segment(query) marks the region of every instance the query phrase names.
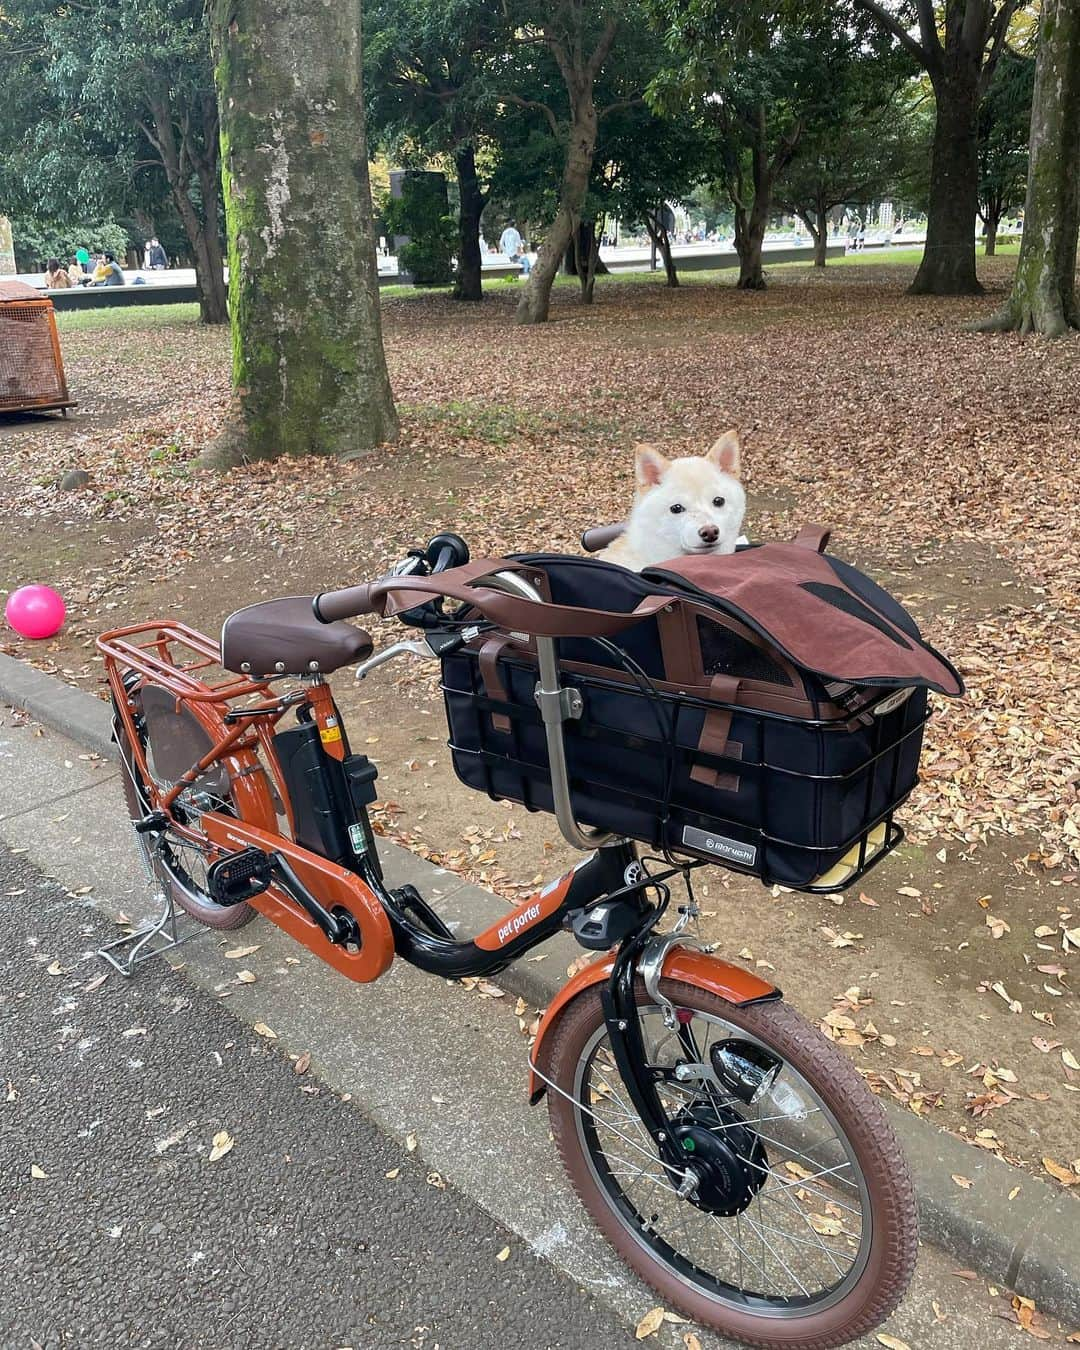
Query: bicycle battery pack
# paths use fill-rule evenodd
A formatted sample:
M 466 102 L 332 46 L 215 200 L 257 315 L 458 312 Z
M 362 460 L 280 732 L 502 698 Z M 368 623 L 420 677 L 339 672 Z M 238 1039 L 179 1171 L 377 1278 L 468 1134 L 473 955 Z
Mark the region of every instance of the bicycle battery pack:
M 375 769 L 364 755 L 351 755 L 343 762 L 327 754 L 321 743 L 318 727 L 313 723 L 303 723 L 275 734 L 274 743 L 292 808 L 295 841 L 313 852 L 347 867 L 371 849 L 371 832 L 365 807 L 375 799 L 374 783 Z

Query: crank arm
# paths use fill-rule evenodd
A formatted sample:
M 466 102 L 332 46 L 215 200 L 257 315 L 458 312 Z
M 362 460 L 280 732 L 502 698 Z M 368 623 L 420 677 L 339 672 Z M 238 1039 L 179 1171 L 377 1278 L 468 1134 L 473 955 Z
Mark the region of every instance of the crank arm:
M 359 937 L 355 922 L 350 916 L 331 914 L 308 890 L 287 860 L 279 854 L 271 854 L 271 871 L 276 879 L 283 885 L 288 895 L 302 908 L 321 930 L 328 941 L 335 945 L 344 945 L 351 942 L 359 942 Z

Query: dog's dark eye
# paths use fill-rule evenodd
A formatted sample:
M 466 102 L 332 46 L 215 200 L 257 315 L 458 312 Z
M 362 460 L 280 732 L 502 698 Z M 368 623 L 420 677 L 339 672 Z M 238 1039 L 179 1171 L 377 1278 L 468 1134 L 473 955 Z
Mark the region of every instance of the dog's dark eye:
M 714 507 L 721 508 L 725 505 L 725 498 L 721 496 L 713 498 L 713 503 Z
M 675 503 L 670 506 L 670 510 L 672 514 L 681 514 L 685 509 L 683 505 L 678 503 Z

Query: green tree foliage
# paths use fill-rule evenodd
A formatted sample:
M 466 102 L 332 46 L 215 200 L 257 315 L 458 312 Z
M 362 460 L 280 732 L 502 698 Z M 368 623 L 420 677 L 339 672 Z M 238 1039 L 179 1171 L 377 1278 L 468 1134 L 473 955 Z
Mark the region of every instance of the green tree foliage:
M 370 0 L 364 9 L 365 63 L 369 132 L 372 143 L 397 156 L 402 163 L 425 163 L 443 154 L 453 159 L 458 189 L 457 271 L 454 298 L 471 302 L 481 299 L 480 222 L 491 191 L 485 174 L 498 159 L 491 130 L 498 117 L 492 86 L 497 62 L 510 43 L 503 6 L 495 0 Z
M 660 108 L 688 108 L 697 119 L 702 136 L 712 148 L 712 176 L 726 188 L 734 209 L 735 244 L 740 260 L 739 288 L 760 289 L 765 285 L 761 251 L 778 184 L 807 143 L 821 145 L 867 96 L 868 80 L 851 77 L 852 64 L 862 61 L 872 34 L 845 5 L 792 7 L 748 4 L 730 0 L 653 0 L 654 10 L 665 29 L 669 62 L 652 87 L 652 97 Z
M 398 253 L 399 265 L 410 273 L 416 286 L 444 286 L 450 283 L 452 272 L 452 258 L 455 239 L 454 220 L 446 213 L 445 186 L 441 176 L 437 177 L 438 187 L 433 186 L 430 174 L 410 174 L 403 180 L 400 198 L 387 200 L 382 209 L 382 217 L 387 229 L 393 234 L 409 237 Z
M 203 319 L 212 323 L 226 320 L 220 223 L 219 128 L 209 61 L 208 37 L 201 0 L 86 0 L 78 5 L 59 5 L 42 0 L 5 0 L 0 57 L 13 75 L 18 93 L 7 89 L 3 102 L 15 113 L 21 130 L 13 169 L 45 218 L 80 218 L 90 209 L 122 216 L 154 199 L 165 184 L 184 229 L 195 264 Z M 153 188 L 136 186 L 147 173 L 158 180 Z
M 128 246 L 127 231 L 112 218 L 96 222 L 44 222 L 35 217 L 15 216 L 11 222 L 16 264 L 19 271 L 30 272 L 43 270 L 46 261 L 54 257 L 68 264 L 78 248 L 84 247 L 92 253 L 108 251 L 113 253 L 119 258 L 124 256 Z
M 775 189 L 775 205 L 799 217 L 805 223 L 813 241 L 815 266 L 825 267 L 828 225 L 831 213 L 842 207 L 864 210 L 875 201 L 904 194 L 917 176 L 926 148 L 919 120 L 911 111 L 909 79 L 913 67 L 903 53 L 891 52 L 880 37 L 853 47 L 847 60 L 836 66 L 829 115 L 812 120 L 802 134 L 794 157 L 780 176 Z
M 647 108 L 631 108 L 613 116 L 604 131 L 601 155 L 605 180 L 604 209 L 626 224 L 643 226 L 662 258 L 669 287 L 679 285 L 672 252 L 669 231 L 670 204 L 686 199 L 708 169 L 707 146 L 692 118 L 677 114 L 663 119 Z
M 987 255 L 994 254 L 999 223 L 1007 212 L 1021 205 L 1026 191 L 1028 160 L 1028 142 L 1034 81 L 1035 59 L 1007 50 L 1002 56 L 980 106 L 978 123 L 979 213 L 984 223 Z

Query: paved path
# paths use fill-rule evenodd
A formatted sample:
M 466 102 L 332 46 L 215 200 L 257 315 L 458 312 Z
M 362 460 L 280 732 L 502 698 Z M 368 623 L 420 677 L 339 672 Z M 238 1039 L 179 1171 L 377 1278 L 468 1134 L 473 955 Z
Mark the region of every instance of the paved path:
M 595 1347 L 633 1343 L 627 1327 L 455 1189 L 428 1184 L 429 1167 L 307 1074 L 298 1076 L 283 1052 L 241 1027 L 219 1002 L 158 961 L 129 983 L 114 975 L 102 988 L 87 989 L 102 968 L 85 953 L 114 933 L 114 925 L 20 857 L 0 848 L 0 1073 L 5 1083 L 0 1150 L 4 1292 L 0 1308 L 0 1346 L 229 1347 Z M 213 1136 L 220 1130 L 236 1130 L 235 1148 L 215 1163 L 207 1160 Z
M 63 885 L 42 891 L 35 873 L 0 874 L 0 1043 L 0 1089 L 10 1076 L 21 1098 L 6 1105 L 0 1090 L 1 1253 L 8 1291 L 0 1302 L 0 1346 L 44 1345 L 266 1347 L 418 1345 L 422 1348 L 618 1346 L 654 1300 L 597 1239 L 562 1177 L 543 1113 L 524 1101 L 525 1045 L 507 1000 L 488 1000 L 397 964 L 377 986 L 353 986 L 261 920 L 226 938 L 206 932 L 182 950 L 182 973 L 152 963 L 130 984 L 113 977 L 96 991 L 84 989 L 102 969 L 91 951 L 118 910 L 141 919 L 149 904 L 121 807 L 116 763 L 96 761 L 62 736 L 0 725 L 0 835 Z M 925 1246 L 911 1294 L 885 1330 L 909 1346 L 988 1350 L 1015 1345 L 1016 1329 L 992 1314 L 1008 1308 L 980 1282 L 957 1279 L 950 1259 Z M 211 1165 L 207 1147 L 220 1128 L 235 1135 L 234 1151 Z M 239 945 L 256 947 L 240 964 L 257 978 L 243 983 L 225 951 Z M 679 1347 L 682 1329 L 671 1326 L 646 1344 Z M 284 1056 L 307 1051 L 313 1064 L 301 1079 Z M 157 1144 L 191 1123 L 184 1136 L 158 1153 Z M 257 1021 L 277 1031 L 273 1043 L 253 1032 Z M 430 1171 L 449 1181 L 446 1191 L 426 1185 Z M 412 1136 L 418 1146 L 402 1160 L 401 1142 Z M 512 1248 L 505 1266 L 494 1259 L 504 1244 Z M 50 1175 L 31 1179 L 32 1163 Z

